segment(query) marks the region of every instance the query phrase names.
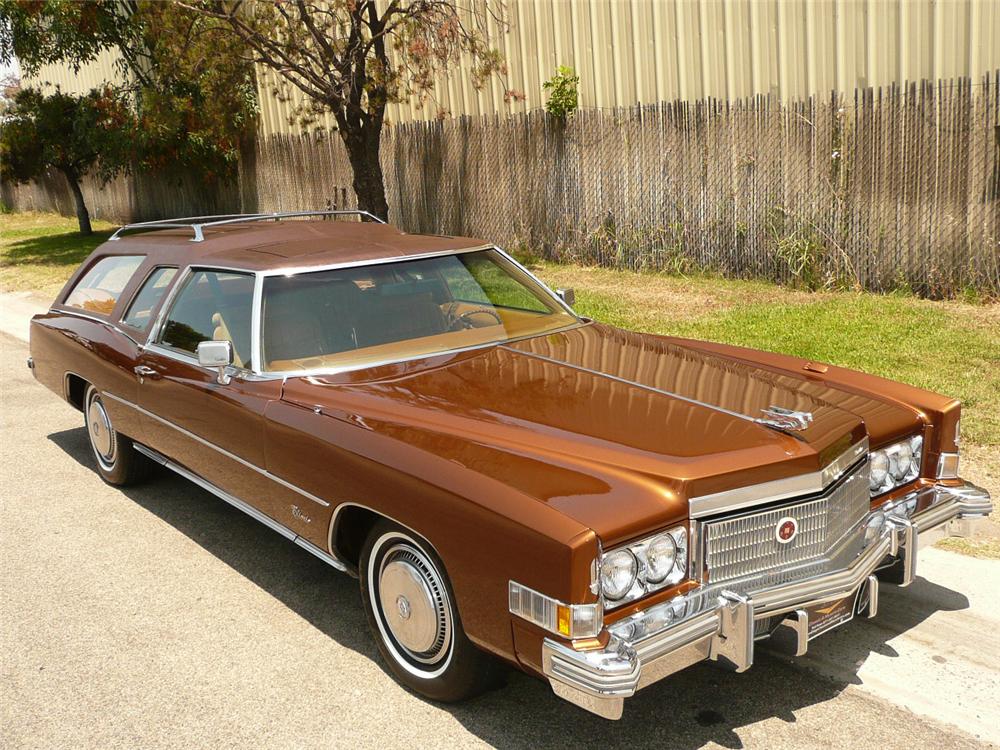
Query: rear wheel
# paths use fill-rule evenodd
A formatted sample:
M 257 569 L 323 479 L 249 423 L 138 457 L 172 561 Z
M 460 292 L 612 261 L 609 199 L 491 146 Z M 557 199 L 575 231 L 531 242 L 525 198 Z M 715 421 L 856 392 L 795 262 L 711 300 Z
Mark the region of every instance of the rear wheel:
M 133 449 L 133 441 L 115 430 L 100 393 L 94 386 L 88 385 L 85 392 L 84 403 L 85 424 L 90 444 L 96 460 L 98 471 L 103 480 L 113 485 L 125 485 L 137 483 L 147 478 L 153 466 L 153 462 Z
M 359 577 L 365 611 L 382 656 L 398 680 L 409 688 L 433 700 L 452 702 L 471 697 L 492 687 L 498 682 L 499 665 L 471 643 L 465 634 L 443 566 L 433 551 L 404 528 L 387 521 L 380 521 L 371 531 L 361 555 Z

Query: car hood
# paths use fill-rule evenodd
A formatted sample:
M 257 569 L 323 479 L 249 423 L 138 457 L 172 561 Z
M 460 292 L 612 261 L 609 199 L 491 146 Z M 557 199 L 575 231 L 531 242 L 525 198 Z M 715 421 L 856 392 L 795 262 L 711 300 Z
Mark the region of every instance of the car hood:
M 411 448 L 435 453 L 550 504 L 599 533 L 605 541 L 623 539 L 686 517 L 689 498 L 820 470 L 868 435 L 865 420 L 875 419 L 899 431 L 920 426 L 918 414 L 901 405 L 829 386 L 820 376 L 792 373 L 697 349 L 696 343 L 588 324 L 564 331 L 500 346 L 330 376 L 289 378 L 282 398 L 381 432 Z M 771 406 L 809 413 L 813 418 L 806 430 L 782 431 L 759 422 Z

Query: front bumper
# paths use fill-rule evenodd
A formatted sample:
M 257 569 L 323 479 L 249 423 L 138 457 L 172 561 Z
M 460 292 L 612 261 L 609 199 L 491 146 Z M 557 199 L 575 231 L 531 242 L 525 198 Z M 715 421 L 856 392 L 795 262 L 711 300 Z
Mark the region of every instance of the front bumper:
M 865 587 L 863 616 L 874 617 L 878 607 L 878 582 L 875 571 L 900 560 L 899 585 L 908 585 L 916 575 L 917 548 L 949 536 L 969 536 L 974 523 L 985 518 L 993 509 L 989 494 L 975 485 L 956 483 L 953 487 L 941 484 L 920 488 L 892 505 L 900 509 L 911 499 L 921 511 L 911 517 L 889 510 L 880 534 L 852 561 L 818 576 L 741 593 L 728 589 L 702 591 L 698 590 L 651 607 L 609 627 L 610 639 L 605 647 L 595 650 L 578 650 L 549 638 L 543 642 L 542 667 L 556 694 L 600 716 L 614 720 L 622 716 L 624 699 L 646 686 L 695 663 L 707 659 L 723 662 L 737 671 L 747 670 L 753 663 L 756 623 L 766 620 L 768 629 L 777 621 L 773 636 L 787 643 L 796 656 L 807 652 L 809 636 L 809 607 L 840 600 Z

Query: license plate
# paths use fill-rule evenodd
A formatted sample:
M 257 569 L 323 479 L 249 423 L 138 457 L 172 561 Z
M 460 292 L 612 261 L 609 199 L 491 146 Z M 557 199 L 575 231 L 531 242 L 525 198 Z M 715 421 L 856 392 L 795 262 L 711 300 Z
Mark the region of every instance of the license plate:
M 812 607 L 807 610 L 809 623 L 808 636 L 810 640 L 839 626 L 850 621 L 853 617 L 856 610 L 856 604 L 857 592 L 839 600 Z

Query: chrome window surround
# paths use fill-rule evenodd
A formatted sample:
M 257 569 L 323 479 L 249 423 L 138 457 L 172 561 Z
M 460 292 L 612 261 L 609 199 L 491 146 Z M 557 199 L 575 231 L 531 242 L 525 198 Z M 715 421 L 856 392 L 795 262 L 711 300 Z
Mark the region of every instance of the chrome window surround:
M 219 266 L 199 265 L 191 265 L 184 269 L 175 280 L 161 306 L 155 322 L 150 330 L 145 343 L 141 348 L 197 367 L 207 372 L 215 372 L 215 368 L 202 367 L 199 363 L 196 355 L 158 343 L 157 340 L 180 291 L 194 273 L 199 271 L 228 273 L 254 277 L 254 287 L 251 313 L 253 317 L 260 281 L 258 273 L 250 270 Z M 258 362 L 259 350 L 254 333 L 252 316 L 251 321 L 251 364 Z M 257 370 L 244 368 L 233 365 L 226 369 L 241 378 L 256 374 Z
M 691 498 L 689 501 L 691 518 L 698 518 L 742 509 L 775 501 L 822 492 L 831 484 L 841 477 L 857 460 L 869 453 L 869 442 L 867 436 L 851 447 L 820 470 L 814 472 Z
M 201 368 L 195 356 L 181 353 L 155 343 L 176 296 L 189 276 L 195 271 L 214 271 L 252 275 L 255 279 L 251 316 L 251 369 L 231 368 L 236 377 L 258 380 L 283 380 L 289 377 L 301 377 L 330 375 L 387 365 L 499 346 L 533 337 L 535 334 L 495 342 L 491 342 L 402 358 L 394 358 L 361 364 L 291 371 L 264 371 L 261 366 L 262 298 L 264 278 L 275 276 L 286 276 L 347 268 L 362 267 L 468 253 L 486 250 L 493 250 L 536 283 L 559 307 L 576 319 L 578 323 L 559 329 L 564 330 L 589 324 L 578 316 L 559 296 L 502 248 L 489 244 L 460 249 L 316 266 L 293 266 L 257 271 L 234 267 L 209 264 L 193 264 L 183 269 L 176 275 L 144 342 L 138 341 L 135 336 L 121 329 L 116 321 L 89 315 L 53 306 L 49 312 L 74 315 L 107 325 L 136 343 L 140 351 L 148 350 L 211 372 L 211 368 Z
M 139 295 L 144 289 L 154 274 L 158 271 L 166 269 L 173 269 L 175 272 L 180 270 L 177 265 L 163 264 L 152 266 L 142 279 L 136 286 L 134 291 L 123 310 L 119 320 L 121 325 L 140 333 L 144 333 L 151 325 L 155 323 L 156 318 L 152 318 L 147 322 L 145 327 L 141 328 L 126 323 L 126 319 L 136 302 Z M 164 302 L 167 296 L 172 289 L 173 278 L 167 285 L 167 295 L 160 299 L 154 307 Z
M 538 334 L 444 350 L 432 353 L 386 359 L 362 364 L 289 371 L 267 371 L 262 369 L 261 346 L 263 308 L 262 304 L 263 280 L 268 277 L 286 276 L 335 270 L 343 268 L 355 268 L 463 254 L 487 250 L 494 251 L 537 284 L 555 304 L 579 322 L 557 330 L 564 330 L 585 324 L 573 310 L 556 294 L 533 274 L 500 247 L 489 244 L 455 250 L 437 251 L 427 253 L 316 266 L 293 266 L 256 272 L 257 284 L 255 288 L 252 324 L 252 361 L 255 365 L 254 374 L 265 379 L 284 379 L 290 377 L 301 377 L 330 375 L 387 365 L 499 346 L 532 337 Z

